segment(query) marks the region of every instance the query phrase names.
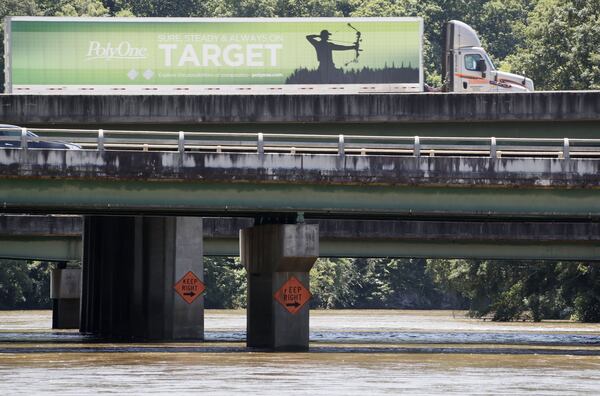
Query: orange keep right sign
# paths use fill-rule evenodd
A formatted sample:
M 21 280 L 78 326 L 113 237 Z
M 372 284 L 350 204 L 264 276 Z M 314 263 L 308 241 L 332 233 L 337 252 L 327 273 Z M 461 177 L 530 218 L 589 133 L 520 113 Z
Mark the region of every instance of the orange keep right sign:
M 274 295 L 275 300 L 279 302 L 288 312 L 295 314 L 309 301 L 312 296 L 310 292 L 296 277 L 291 276 L 284 284 Z

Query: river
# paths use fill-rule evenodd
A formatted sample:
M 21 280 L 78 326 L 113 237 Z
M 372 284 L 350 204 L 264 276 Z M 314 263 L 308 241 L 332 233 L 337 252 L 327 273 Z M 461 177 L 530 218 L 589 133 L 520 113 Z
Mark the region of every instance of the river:
M 220 395 L 236 393 L 270 395 L 298 395 L 447 394 L 524 394 L 559 395 L 600 394 L 600 325 L 559 321 L 498 323 L 467 318 L 464 312 L 454 311 L 353 310 L 311 311 L 311 350 L 307 353 L 271 353 L 247 351 L 244 346 L 245 330 L 245 311 L 206 310 L 206 343 L 105 343 L 80 335 L 75 331 L 52 331 L 50 311 L 0 311 L 0 395 L 52 393 L 64 395 L 84 395 L 109 392 L 120 394 L 149 394 L 186 393 Z

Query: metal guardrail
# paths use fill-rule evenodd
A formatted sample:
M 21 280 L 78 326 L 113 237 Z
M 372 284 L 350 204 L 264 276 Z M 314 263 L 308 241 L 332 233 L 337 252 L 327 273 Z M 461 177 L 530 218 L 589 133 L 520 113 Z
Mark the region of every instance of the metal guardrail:
M 160 151 L 196 152 L 241 152 L 263 154 L 267 153 L 312 154 L 359 155 L 392 155 L 417 157 L 426 156 L 470 156 L 500 158 L 505 157 L 549 157 L 565 159 L 574 158 L 600 158 L 600 139 L 512 138 L 480 137 L 442 137 L 343 135 L 264 133 L 192 132 L 111 130 L 16 128 L 1 127 L 0 132 L 8 133 L 9 137 L 0 135 L 0 147 L 5 141 L 19 142 L 17 149 L 32 150 L 44 143 L 65 143 L 74 144 L 83 150 Z

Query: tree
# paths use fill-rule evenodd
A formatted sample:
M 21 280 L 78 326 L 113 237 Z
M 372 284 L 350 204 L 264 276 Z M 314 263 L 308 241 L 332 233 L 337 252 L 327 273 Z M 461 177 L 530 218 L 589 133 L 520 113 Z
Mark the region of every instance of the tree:
M 32 261 L 28 262 L 19 260 L 3 260 L 0 260 L 0 309 L 15 309 L 50 308 L 49 290 L 50 276 L 50 266 L 48 262 Z
M 521 319 L 530 319 L 536 321 L 551 318 L 568 318 L 588 322 L 600 322 L 600 271 L 595 264 L 564 262 L 512 261 L 490 260 L 430 260 L 426 266 L 435 283 L 447 290 L 454 290 L 470 300 L 470 311 L 472 316 L 479 317 L 490 315 L 493 320 L 503 321 Z
M 277 0 L 276 16 L 281 17 L 340 17 L 346 15 L 349 9 L 349 4 L 343 1 L 329 0 Z
M 360 276 L 353 260 L 347 259 L 318 259 L 310 273 L 310 288 L 314 298 L 311 302 L 311 306 L 321 308 L 345 308 L 352 307 L 356 304 L 357 292 Z
M 462 300 L 455 298 L 454 292 L 446 293 L 435 285 L 431 277 L 426 271 L 426 260 L 420 259 L 398 259 L 382 258 L 380 259 L 362 259 L 356 261 L 360 271 L 361 286 L 358 292 L 356 307 L 365 308 L 426 309 L 448 307 L 461 307 Z
M 481 38 L 483 45 L 494 60 L 500 61 L 521 49 L 525 39 L 525 35 L 524 31 L 529 13 L 533 8 L 534 2 L 526 0 L 490 0 L 483 5 L 481 14 L 478 16 L 479 20 L 472 22 Z
M 229 257 L 204 257 L 204 282 L 206 286 L 205 303 L 205 308 L 242 308 L 246 306 L 246 272 L 243 266 L 237 258 Z
M 320 308 L 412 308 L 421 309 L 445 307 L 461 307 L 464 301 L 456 296 L 454 292 L 447 293 L 437 288 L 429 275 L 425 270 L 425 260 L 393 259 L 386 258 L 372 259 L 364 259 L 319 259 L 311 272 L 311 290 L 313 294 L 312 306 Z
M 151 17 L 181 17 L 206 16 L 206 9 L 205 4 L 208 1 L 196 0 L 180 0 L 176 1 L 162 0 L 105 0 L 104 4 L 111 14 L 115 15 L 124 16 Z
M 206 16 L 217 17 L 272 17 L 276 16 L 277 2 L 276 0 L 244 0 L 240 1 L 232 0 L 207 0 L 205 3 Z
M 600 3 L 596 0 L 539 0 L 528 18 L 528 25 L 524 29 L 525 38 L 524 43 L 516 53 L 508 57 L 505 63 L 507 69 L 517 72 L 522 72 L 535 81 L 538 88 L 550 90 L 563 89 L 600 89 Z
M 559 291 L 562 298 L 566 301 L 570 302 L 570 307 L 571 319 L 587 322 L 600 322 L 600 269 L 597 264 L 573 263 L 559 263 L 557 266 L 557 276 L 559 284 Z
M 65 0 L 57 2 L 52 2 L 48 3 L 44 10 L 45 15 L 54 16 L 67 16 L 72 17 L 81 16 L 94 17 L 107 16 L 109 15 L 109 11 L 100 0 Z

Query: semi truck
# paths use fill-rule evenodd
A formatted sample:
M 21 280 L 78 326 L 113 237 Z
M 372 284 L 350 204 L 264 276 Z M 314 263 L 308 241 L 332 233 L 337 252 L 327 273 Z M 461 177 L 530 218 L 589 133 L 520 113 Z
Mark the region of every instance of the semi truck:
M 423 57 L 423 18 L 82 18 L 60 17 L 6 17 L 5 22 L 5 92 L 13 94 L 334 94 L 419 92 L 432 91 L 424 82 Z M 497 70 L 472 27 L 458 21 L 449 21 L 446 28 L 443 62 L 444 91 L 461 92 L 525 92 L 533 90 L 533 82 L 527 78 Z

